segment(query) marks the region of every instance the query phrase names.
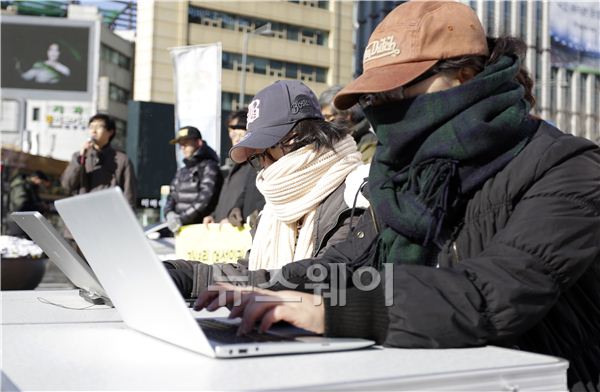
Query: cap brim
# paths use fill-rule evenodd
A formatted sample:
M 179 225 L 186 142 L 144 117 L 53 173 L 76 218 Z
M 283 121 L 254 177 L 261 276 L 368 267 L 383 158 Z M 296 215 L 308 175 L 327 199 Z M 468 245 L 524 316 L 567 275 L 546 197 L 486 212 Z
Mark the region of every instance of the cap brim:
M 197 139 L 193 137 L 178 137 L 180 138 L 176 138 L 169 141 L 170 144 L 177 144 L 184 140 Z
M 392 90 L 402 86 L 408 83 L 421 75 L 431 68 L 439 60 L 427 60 L 427 61 L 399 64 L 395 64 L 369 69 L 342 89 L 334 98 L 334 106 L 341 110 L 348 109 L 358 102 L 359 97 L 363 94 L 380 92 Z
M 239 163 L 245 162 L 249 156 L 253 154 L 255 150 L 263 150 L 273 146 L 280 142 L 287 133 L 294 127 L 295 123 L 290 123 L 267 128 L 262 128 L 251 132 L 247 132 L 244 139 L 230 149 L 229 154 L 230 157 L 234 162 Z

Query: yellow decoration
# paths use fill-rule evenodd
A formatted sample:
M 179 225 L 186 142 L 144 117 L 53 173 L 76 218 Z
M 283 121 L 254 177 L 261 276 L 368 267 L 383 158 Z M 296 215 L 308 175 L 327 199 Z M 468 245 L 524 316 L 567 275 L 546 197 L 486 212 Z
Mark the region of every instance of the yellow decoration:
M 250 249 L 252 242 L 249 225 L 245 225 L 243 229 L 237 228 L 230 224 L 224 224 L 214 223 L 212 224 L 196 224 L 183 226 L 179 232 L 175 235 L 175 245 L 176 257 L 188 260 L 199 261 L 206 264 L 223 263 L 235 263 L 240 258 L 245 257 L 248 250 Z

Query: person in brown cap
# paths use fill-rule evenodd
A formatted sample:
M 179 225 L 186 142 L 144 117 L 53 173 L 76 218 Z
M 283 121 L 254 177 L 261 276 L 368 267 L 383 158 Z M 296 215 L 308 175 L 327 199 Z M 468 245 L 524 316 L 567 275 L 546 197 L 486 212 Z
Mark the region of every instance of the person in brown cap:
M 190 126 L 180 128 L 177 137 L 170 141 L 171 144 L 178 144 L 184 157 L 183 161 L 184 165 L 177 172 L 170 186 L 170 192 L 167 198 L 164 209 L 168 227 L 172 232 L 176 233 L 182 225 L 201 223 L 203 218 L 213 211 L 217 202 L 222 182 L 222 175 L 219 168 L 219 159 L 215 151 L 204 142 L 200 132 L 197 128 Z
M 529 113 L 535 101 L 531 92 L 533 83 L 523 65 L 526 44 L 515 38 L 488 39 L 474 11 L 460 2 L 410 1 L 395 8 L 374 30 L 364 54 L 364 74 L 346 86 L 335 98 L 335 106 L 344 110 L 359 101 L 380 140 L 369 173 L 368 194 L 377 222 L 359 222 L 352 236 L 321 259 L 322 266 L 345 264 L 349 275 L 363 265 L 381 269 L 368 283 L 356 275 L 346 280 L 354 285 L 344 291 L 346 306 L 335 306 L 335 292 L 321 296 L 291 291 L 247 291 L 240 305 L 233 307 L 232 317 L 243 316 L 240 332 L 247 332 L 259 321 L 261 331 L 280 319 L 326 336 L 367 337 L 387 346 L 415 348 L 471 347 L 491 344 L 562 357 L 570 362 L 567 377 L 569 389 L 600 390 L 600 240 L 600 147 L 588 140 L 568 135 Z M 214 291 L 201 294 L 195 307 L 213 309 L 220 305 Z M 312 286 L 304 285 L 297 289 L 308 292 Z

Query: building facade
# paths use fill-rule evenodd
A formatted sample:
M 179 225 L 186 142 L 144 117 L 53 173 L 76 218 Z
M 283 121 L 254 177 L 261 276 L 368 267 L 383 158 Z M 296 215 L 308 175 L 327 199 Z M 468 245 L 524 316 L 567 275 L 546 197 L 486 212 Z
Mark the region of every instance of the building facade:
M 240 90 L 244 89 L 246 105 L 252 96 L 267 85 L 279 79 L 301 79 L 318 94 L 330 85 L 347 83 L 352 79 L 353 69 L 352 16 L 353 2 L 325 1 L 229 1 L 223 2 L 203 1 L 174 2 L 150 0 L 138 3 L 134 91 L 134 100 L 174 103 L 173 70 L 168 48 L 173 47 L 218 42 L 222 42 L 222 108 L 224 112 L 237 109 L 240 105 L 239 98 Z M 244 52 L 244 33 L 247 33 L 246 80 L 242 89 L 242 59 Z M 270 35 L 259 34 L 256 29 L 264 30 L 269 22 L 270 26 Z
M 125 145 L 128 113 L 128 101 L 132 99 L 134 54 L 135 54 L 134 43 L 113 32 L 106 26 L 102 24 L 100 38 L 99 70 L 98 89 L 98 99 L 97 110 L 111 115 L 115 120 L 117 128 L 117 135 L 114 140 L 118 146 L 124 149 Z

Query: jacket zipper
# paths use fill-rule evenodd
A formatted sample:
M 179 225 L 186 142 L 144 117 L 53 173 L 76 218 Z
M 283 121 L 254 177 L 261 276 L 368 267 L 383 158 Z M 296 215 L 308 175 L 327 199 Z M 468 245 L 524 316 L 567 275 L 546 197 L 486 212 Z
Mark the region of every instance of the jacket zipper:
M 453 241 L 451 246 L 453 257 L 453 263 L 458 264 L 459 262 L 459 256 L 456 244 L 456 241 Z
M 376 231 L 377 235 L 378 234 L 380 233 L 379 226 L 376 219 L 374 213 L 372 205 L 371 207 L 370 205 L 368 209 L 371 215 Z

